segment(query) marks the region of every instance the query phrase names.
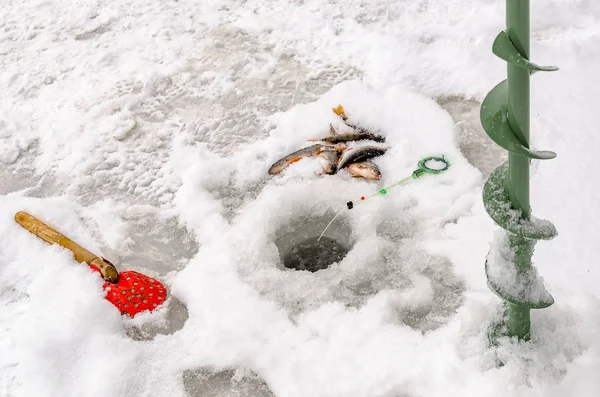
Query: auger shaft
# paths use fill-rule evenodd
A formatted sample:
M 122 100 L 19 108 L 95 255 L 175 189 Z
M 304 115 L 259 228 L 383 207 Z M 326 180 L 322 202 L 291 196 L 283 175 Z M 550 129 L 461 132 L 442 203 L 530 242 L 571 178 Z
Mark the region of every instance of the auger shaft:
M 507 67 L 508 85 L 508 122 L 514 133 L 523 146 L 529 148 L 530 104 L 530 75 L 529 70 L 508 63 Z M 529 15 L 529 0 L 507 0 L 507 33 L 514 46 L 524 58 L 529 59 L 530 46 L 529 41 L 530 30 Z M 510 198 L 514 208 L 522 211 L 525 218 L 529 218 L 530 213 L 529 192 L 529 167 L 530 159 L 509 152 L 509 176 L 510 180 L 508 187 Z
M 515 135 L 524 146 L 529 148 L 530 106 L 530 74 L 529 70 L 507 63 L 508 89 L 508 122 Z M 513 153 L 509 153 L 509 171 L 507 184 L 510 200 L 514 209 L 521 210 L 523 218 L 530 218 L 529 175 L 530 159 Z M 519 53 L 526 59 L 530 59 L 530 17 L 529 12 L 530 4 L 529 0 L 507 0 L 506 4 L 507 8 L 506 14 L 507 34 Z M 518 305 L 508 304 L 508 336 L 516 336 L 520 339 L 528 339 L 531 324 L 529 307 Z M 524 249 L 522 238 L 514 235 L 509 238 L 511 247 L 516 248 L 516 265 L 518 273 L 524 273 L 531 268 L 531 255 Z

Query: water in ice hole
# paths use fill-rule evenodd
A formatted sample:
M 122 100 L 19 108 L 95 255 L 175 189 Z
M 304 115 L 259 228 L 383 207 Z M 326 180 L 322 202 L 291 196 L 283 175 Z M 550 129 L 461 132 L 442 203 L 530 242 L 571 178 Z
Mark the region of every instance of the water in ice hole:
M 320 239 L 317 237 L 310 237 L 304 240 L 290 250 L 283 258 L 283 263 L 286 268 L 298 270 L 305 270 L 313 272 L 329 267 L 332 263 L 336 263 L 342 260 L 347 253 L 348 249 L 332 238 L 324 237 Z

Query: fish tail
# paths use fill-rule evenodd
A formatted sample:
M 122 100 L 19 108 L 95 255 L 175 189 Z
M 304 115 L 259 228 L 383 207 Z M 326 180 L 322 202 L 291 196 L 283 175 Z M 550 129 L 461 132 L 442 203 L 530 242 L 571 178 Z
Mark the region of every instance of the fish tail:
M 345 111 L 342 105 L 341 104 L 337 107 L 332 109 L 335 114 L 339 116 L 345 121 L 347 120 L 347 116 L 345 115 Z

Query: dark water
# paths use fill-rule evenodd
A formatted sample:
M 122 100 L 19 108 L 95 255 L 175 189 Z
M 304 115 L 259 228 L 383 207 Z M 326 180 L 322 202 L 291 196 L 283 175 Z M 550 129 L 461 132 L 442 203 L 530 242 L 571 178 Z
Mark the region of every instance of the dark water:
M 318 242 L 318 237 L 312 237 L 303 241 L 292 248 L 284 257 L 283 262 L 285 267 L 297 270 L 306 270 L 313 272 L 329 267 L 333 263 L 341 261 L 348 252 L 348 249 L 334 239 L 324 236 Z

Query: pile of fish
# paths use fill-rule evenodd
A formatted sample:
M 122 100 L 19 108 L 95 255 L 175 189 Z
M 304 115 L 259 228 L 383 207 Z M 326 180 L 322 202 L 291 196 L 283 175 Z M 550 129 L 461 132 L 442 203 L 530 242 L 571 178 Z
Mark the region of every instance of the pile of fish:
M 294 152 L 275 162 L 267 172 L 272 175 L 278 174 L 290 165 L 307 157 L 316 157 L 321 164 L 325 174 L 332 175 L 345 168 L 354 177 L 359 177 L 376 180 L 381 179 L 381 174 L 376 164 L 369 160 L 375 157 L 383 155 L 389 148 L 375 145 L 348 146 L 349 142 L 362 141 L 386 142 L 384 137 L 370 132 L 349 122 L 342 105 L 333 109 L 334 113 L 340 116 L 350 131 L 338 132 L 330 123 L 330 136 L 320 139 L 309 140 L 317 143 Z

